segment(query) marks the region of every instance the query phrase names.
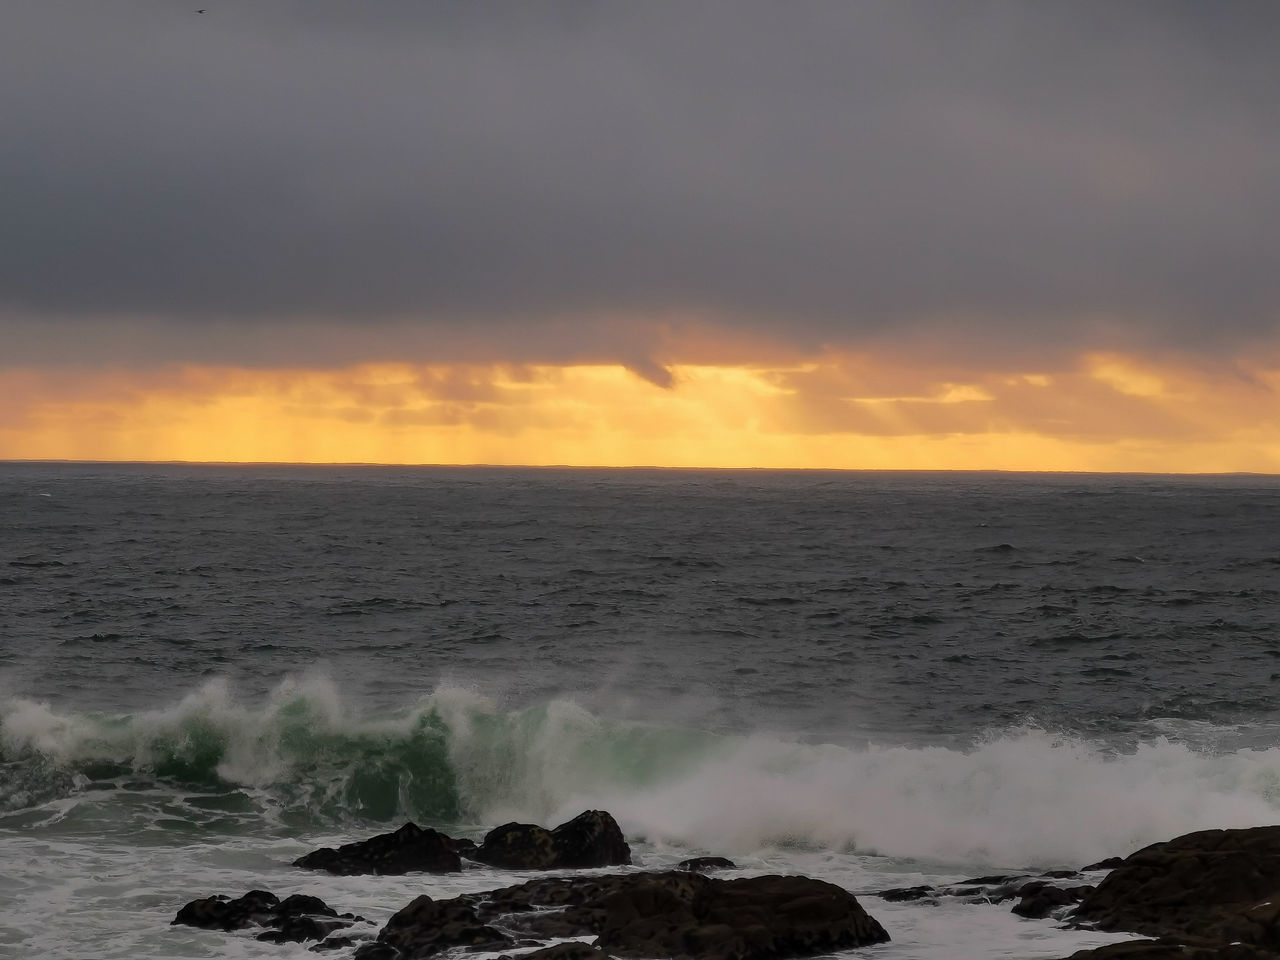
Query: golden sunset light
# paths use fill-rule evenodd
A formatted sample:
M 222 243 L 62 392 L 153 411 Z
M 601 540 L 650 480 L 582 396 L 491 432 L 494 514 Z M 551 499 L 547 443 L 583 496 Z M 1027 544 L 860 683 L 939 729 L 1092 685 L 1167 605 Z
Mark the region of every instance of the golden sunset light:
M 672 386 L 663 389 L 619 365 L 450 365 L 369 364 L 334 370 L 268 370 L 195 366 L 147 372 L 0 372 L 0 388 L 10 400 L 0 431 L 0 458 L 170 461 L 887 469 L 946 469 L 1183 472 L 1270 472 L 1280 469 L 1280 414 L 1269 402 L 1280 381 L 1278 369 L 1216 371 L 1149 363 L 1118 354 L 1088 354 L 1068 369 L 1047 373 L 996 373 L 957 382 L 947 370 L 895 368 L 865 355 L 828 356 L 784 367 L 671 365 Z

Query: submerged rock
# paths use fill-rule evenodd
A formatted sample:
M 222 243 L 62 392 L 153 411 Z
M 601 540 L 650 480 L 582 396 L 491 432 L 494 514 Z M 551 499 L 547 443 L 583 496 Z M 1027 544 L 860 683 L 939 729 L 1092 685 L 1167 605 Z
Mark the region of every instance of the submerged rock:
M 1019 902 L 1012 907 L 1012 913 L 1030 919 L 1044 919 L 1066 907 L 1078 903 L 1096 888 L 1090 885 L 1079 885 L 1071 887 L 1060 887 L 1044 881 L 1034 881 L 1025 885 L 1018 890 Z
M 630 849 L 615 819 L 605 811 L 589 810 L 551 830 L 534 824 L 507 823 L 489 832 L 472 855 L 478 861 L 497 868 L 523 870 L 577 869 L 631 864 Z
M 342 875 L 366 874 L 398 875 L 416 871 L 434 873 L 460 872 L 461 868 L 460 849 L 473 850 L 475 845 L 469 841 L 458 841 L 432 829 L 424 829 L 409 821 L 393 833 L 381 834 L 366 840 L 343 845 L 337 848 L 322 848 L 295 860 L 292 865 Z
M 310 940 L 323 940 L 330 932 L 348 927 L 365 919 L 349 913 L 339 914 L 317 897 L 295 894 L 281 900 L 270 891 L 254 890 L 235 900 L 219 895 L 190 901 L 180 909 L 171 924 L 227 931 L 243 929 L 257 926 L 267 928 L 257 939 L 272 942 L 304 942 Z
M 881 891 L 875 895 L 888 902 L 905 902 L 926 901 L 937 902 L 938 889 L 929 885 L 920 885 L 912 887 L 897 888 Z
M 580 942 L 565 942 L 518 955 L 518 959 L 504 954 L 499 960 L 607 960 L 608 955 L 597 947 Z
M 736 864 L 730 859 L 717 856 L 703 856 L 684 860 L 677 864 L 677 869 L 701 873 L 715 872 L 721 870 L 736 869 Z
M 1215 946 L 1192 947 L 1172 940 L 1137 940 L 1111 944 L 1097 948 L 1079 951 L 1066 960 L 1275 960 L 1278 954 L 1274 951 L 1238 943 Z
M 1069 870 L 1051 870 L 1038 875 L 1020 874 L 991 875 L 972 878 L 939 887 L 923 885 L 885 890 L 875 895 L 889 902 L 915 902 L 936 905 L 944 898 L 953 898 L 974 904 L 997 904 L 1012 900 L 1018 901 L 1012 908 L 1013 913 L 1028 918 L 1043 918 L 1081 900 L 1093 887 L 1083 884 L 1065 887 L 1049 881 L 1067 879 L 1084 880 L 1078 872 Z

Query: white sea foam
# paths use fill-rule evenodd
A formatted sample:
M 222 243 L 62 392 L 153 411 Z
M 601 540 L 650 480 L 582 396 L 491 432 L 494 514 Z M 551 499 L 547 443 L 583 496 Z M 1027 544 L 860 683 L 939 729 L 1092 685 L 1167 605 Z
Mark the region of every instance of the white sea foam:
M 64 766 L 107 759 L 144 773 L 175 754 L 193 765 L 204 761 L 227 783 L 256 788 L 292 788 L 299 803 L 314 803 L 321 793 L 356 817 L 424 817 L 420 789 L 432 776 L 449 779 L 456 794 L 456 822 L 490 825 L 511 819 L 553 823 L 591 807 L 611 810 L 629 833 L 655 844 L 741 855 L 771 848 L 847 851 L 942 863 L 1023 866 L 1076 866 L 1196 829 L 1260 824 L 1275 820 L 1280 803 L 1280 748 L 1209 752 L 1160 736 L 1126 751 L 1036 729 L 1004 730 L 965 750 L 938 746 L 799 744 L 767 735 L 719 736 L 686 728 L 611 720 L 563 699 L 509 713 L 465 688 L 443 688 L 391 715 L 366 715 L 325 677 L 310 676 L 282 683 L 263 703 L 242 704 L 224 682 L 209 683 L 169 707 L 114 719 L 76 715 L 18 697 L 0 702 L 0 741 L 7 756 L 36 753 Z M 350 786 L 358 774 L 392 795 L 375 803 L 369 788 Z M 433 740 L 443 741 L 439 761 L 419 756 Z

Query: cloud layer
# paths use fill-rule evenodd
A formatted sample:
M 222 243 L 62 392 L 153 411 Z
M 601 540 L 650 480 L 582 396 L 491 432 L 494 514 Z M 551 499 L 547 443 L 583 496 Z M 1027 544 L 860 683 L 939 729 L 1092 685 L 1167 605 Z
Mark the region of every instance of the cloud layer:
M 775 352 L 908 342 L 984 365 L 995 355 L 1051 357 L 1088 349 L 1165 349 L 1224 355 L 1274 339 L 1280 319 L 1280 131 L 1273 98 L 1280 87 L 1280 7 L 1271 2 L 1030 4 L 1009 2 L 693 3 L 278 2 L 209 0 L 206 15 L 174 4 L 15 1 L 0 41 L 6 223 L 0 234 L 0 330 L 7 364 L 95 360 L 310 364 L 389 359 L 622 363 L 663 384 L 670 364 L 721 343 L 729 362 L 748 340 Z

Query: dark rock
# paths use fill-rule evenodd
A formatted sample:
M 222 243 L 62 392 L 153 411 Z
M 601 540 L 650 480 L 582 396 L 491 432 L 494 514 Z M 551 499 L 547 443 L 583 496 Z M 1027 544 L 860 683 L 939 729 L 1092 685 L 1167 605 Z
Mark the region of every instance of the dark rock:
M 278 897 L 268 891 L 254 890 L 233 901 L 222 894 L 192 901 L 183 906 L 172 921 L 170 925 L 188 925 L 206 929 L 218 929 L 226 931 L 264 925 L 275 917 L 274 910 L 279 903 Z
M 1124 857 L 1110 857 L 1105 859 L 1081 868 L 1081 872 L 1085 872 L 1101 870 L 1108 870 L 1113 869 L 1124 862 Z
M 506 869 L 529 870 L 574 869 L 630 864 L 630 850 L 614 818 L 608 812 L 591 810 L 585 812 L 552 830 L 533 824 L 507 823 L 489 832 L 473 855 L 474 859 L 491 866 Z
M 553 843 L 557 856 L 557 868 L 578 869 L 631 864 L 631 851 L 615 819 L 606 811 L 588 810 L 569 821 L 556 827 L 551 833 Z
M 1043 919 L 1059 909 L 1080 902 L 1083 897 L 1095 888 L 1085 885 L 1068 888 L 1061 888 L 1045 883 L 1035 885 L 1037 889 L 1029 890 L 1024 887 L 1019 901 L 1012 909 L 1012 913 L 1026 918 Z M 1027 887 L 1034 886 L 1028 883 Z
M 342 949 L 348 949 L 368 941 L 369 937 L 360 938 L 344 935 L 345 936 L 329 937 L 311 946 L 309 951 L 319 953 Z
M 942 889 L 940 895 L 961 897 L 969 904 L 999 904 L 1018 897 L 1021 890 L 1026 884 L 1036 882 L 1026 875 L 995 875 L 966 880 Z
M 904 888 L 895 888 L 879 892 L 875 895 L 889 902 L 904 902 L 915 901 L 932 898 L 937 894 L 936 888 L 926 885 Z
M 284 917 L 278 928 L 266 931 L 255 938 L 260 941 L 277 943 L 294 942 L 299 943 L 314 940 L 323 940 L 329 933 L 349 925 L 346 921 L 335 919 L 323 919 L 304 915 Z
M 1198 948 L 1224 949 L 1234 943 L 1280 952 L 1280 825 L 1246 829 L 1201 831 L 1144 848 L 1124 860 L 1084 899 L 1071 919 L 1106 930 L 1131 932 L 1159 937 Z
M 398 960 L 401 956 L 400 951 L 389 943 L 375 942 L 362 944 L 353 955 L 353 960 Z
M 190 925 L 207 929 L 236 930 L 256 926 L 267 928 L 257 939 L 275 943 L 323 940 L 330 932 L 348 927 L 363 919 L 349 913 L 340 915 L 317 897 L 294 894 L 283 901 L 268 891 L 255 890 L 233 900 L 220 895 L 192 901 L 181 908 L 171 924 Z
M 416 871 L 435 873 L 459 872 L 461 868 L 459 849 L 474 849 L 472 841 L 458 841 L 432 829 L 423 829 L 410 821 L 392 833 L 378 835 L 366 840 L 343 845 L 338 848 L 321 848 L 294 861 L 294 866 L 342 875 L 374 874 L 385 875 L 398 875 Z
M 1004 886 L 1011 885 L 1020 880 L 1026 879 L 1026 874 L 1016 874 L 1014 875 L 991 875 L 959 881 L 953 886 Z
M 601 903 L 606 917 L 596 944 L 608 953 L 624 957 L 697 957 L 703 960 L 771 960 L 829 953 L 889 940 L 889 935 L 865 912 L 851 893 L 823 881 L 797 876 L 771 876 L 705 881 L 709 885 L 686 893 L 660 881 L 667 874 L 641 879 Z
M 736 869 L 736 865 L 733 861 L 723 857 L 715 856 L 704 856 L 683 860 L 677 865 L 677 869 L 695 872 L 704 873 L 730 869 Z
M 440 901 L 421 895 L 391 917 L 377 936 L 377 942 L 359 947 L 354 955 L 355 960 L 391 960 L 395 958 L 418 960 L 452 948 L 481 946 L 487 950 L 498 950 L 511 946 L 512 939 L 500 931 L 482 922 L 469 898 L 461 897 Z
M 1193 947 L 1171 940 L 1136 940 L 1111 944 L 1101 947 L 1077 952 L 1066 960 L 1276 960 L 1277 955 L 1275 951 L 1243 944 L 1233 944 L 1205 947 Z
M 378 936 L 378 943 L 358 948 L 355 960 L 420 960 L 452 947 L 477 945 L 502 950 L 498 928 L 524 936 L 553 937 L 598 937 L 595 951 L 583 944 L 565 944 L 531 955 L 549 960 L 599 960 L 600 952 L 623 957 L 696 957 L 707 960 L 781 960 L 830 952 L 889 940 L 883 928 L 864 911 L 852 894 L 829 883 L 802 877 L 761 877 L 718 880 L 683 870 L 662 873 L 540 878 L 511 887 L 437 903 L 422 896 L 395 915 Z
M 474 859 L 474 855 L 479 848 L 475 841 L 468 838 L 445 838 L 451 842 L 451 847 L 453 851 L 463 857 L 470 859 Z
M 326 915 L 337 915 L 321 898 L 302 894 L 293 894 L 278 903 L 276 909 L 281 915 L 301 915 L 305 914 Z
M 500 826 L 486 834 L 481 845 L 474 854 L 475 859 L 488 865 L 504 869 L 527 870 L 544 870 L 556 868 L 557 856 L 551 831 L 537 825 L 512 822 Z
M 582 942 L 565 942 L 514 956 L 504 954 L 497 960 L 605 960 L 609 956 L 598 948 Z

